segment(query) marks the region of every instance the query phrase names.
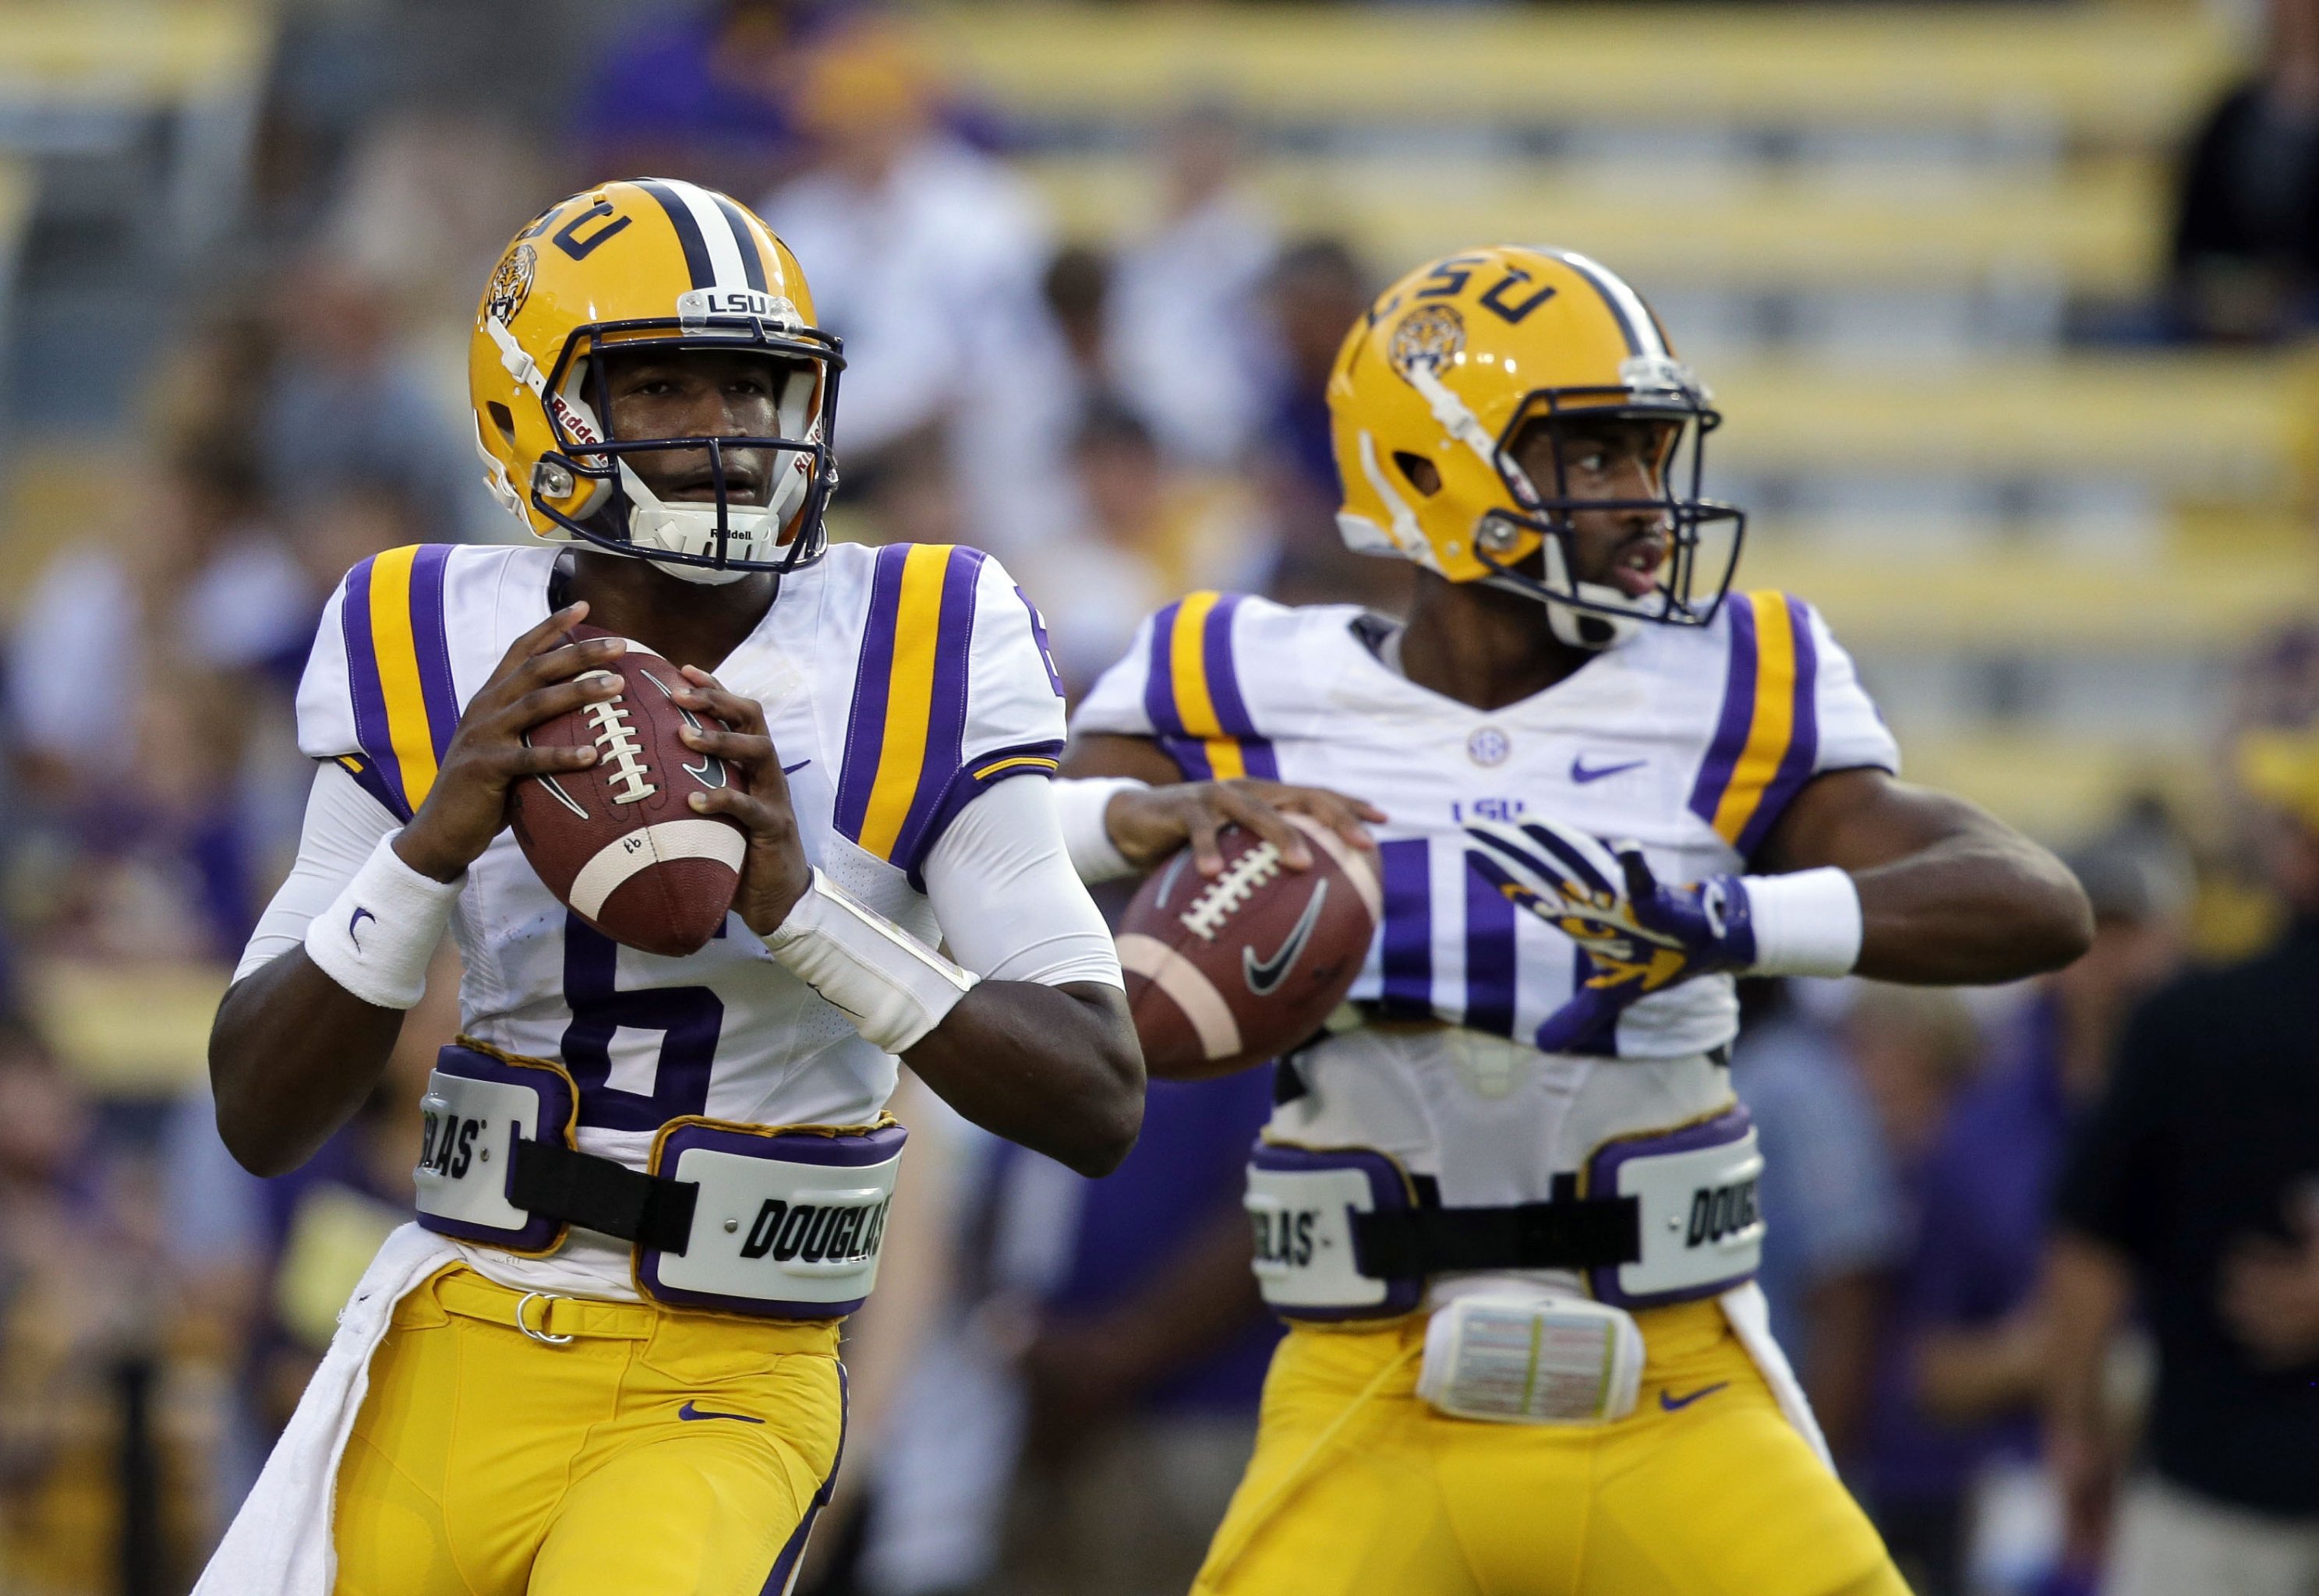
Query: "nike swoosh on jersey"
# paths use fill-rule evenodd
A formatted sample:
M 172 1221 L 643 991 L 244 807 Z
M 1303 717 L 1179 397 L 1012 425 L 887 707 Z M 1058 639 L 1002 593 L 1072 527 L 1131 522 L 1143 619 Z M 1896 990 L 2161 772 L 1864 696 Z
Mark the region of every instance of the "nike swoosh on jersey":
M 691 1400 L 688 1400 L 679 1410 L 678 1418 L 682 1420 L 729 1420 L 753 1424 L 763 1424 L 764 1419 L 736 1413 L 698 1410 Z
M 1662 1390 L 1658 1400 L 1662 1410 L 1670 1412 L 1679 1411 L 1728 1387 L 1729 1382 L 1719 1382 L 1679 1398 L 1669 1391 Z
M 1584 785 L 1640 768 L 1648 762 L 1639 759 L 1613 764 L 1593 767 L 1585 766 L 1584 754 L 1574 758 L 1570 767 L 1570 776 L 1574 783 Z
M 1268 996 L 1279 986 L 1309 939 L 1322 910 L 1329 887 L 1328 879 L 1320 880 L 1287 938 L 1269 959 L 1259 960 L 1252 948 L 1243 947 L 1244 975 L 1250 992 L 1259 996 Z
M 809 758 L 800 761 L 794 764 L 783 766 L 782 772 L 785 776 L 803 768 L 813 762 Z

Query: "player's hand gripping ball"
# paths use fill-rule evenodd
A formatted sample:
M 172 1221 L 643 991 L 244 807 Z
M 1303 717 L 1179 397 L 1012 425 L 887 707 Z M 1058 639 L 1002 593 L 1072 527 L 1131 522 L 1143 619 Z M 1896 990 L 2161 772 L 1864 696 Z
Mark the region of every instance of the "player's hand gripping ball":
M 1573 997 L 1540 1025 L 1534 1041 L 1543 1051 L 1568 1051 L 1594 1042 L 1623 1010 L 1644 996 L 1700 975 L 1748 969 L 1756 958 L 1747 890 L 1739 876 L 1719 873 L 1695 883 L 1673 888 L 1657 881 L 1638 843 L 1611 842 L 1542 819 L 1519 822 L 1478 822 L 1466 825 L 1470 869 L 1514 903 L 1569 935 L 1591 969 Z
M 631 640 L 613 667 L 626 683 L 618 696 L 590 702 L 531 727 L 524 738 L 530 747 L 592 747 L 598 757 L 586 769 L 534 775 L 515 784 L 511 824 L 528 860 L 548 889 L 582 918 L 616 941 L 648 952 L 677 956 L 696 952 L 713 937 L 734 902 L 748 838 L 741 825 L 723 815 L 697 813 L 690 806 L 692 793 L 722 789 L 731 779 L 726 761 L 686 747 L 679 734 L 705 725 L 700 716 L 673 701 L 691 686 L 669 662 Z M 575 641 L 609 635 L 583 624 L 571 629 Z
M 1284 816 L 1304 836 L 1313 862 L 1305 870 L 1288 867 L 1278 844 L 1235 825 L 1218 836 L 1223 868 L 1204 877 L 1187 847 L 1145 881 L 1121 920 L 1117 941 L 1132 1013 L 1147 1061 L 1159 1075 L 1214 1074 L 1274 1057 L 1313 1036 L 1344 997 L 1362 967 L 1381 915 L 1381 889 L 1373 855 L 1306 815 Z

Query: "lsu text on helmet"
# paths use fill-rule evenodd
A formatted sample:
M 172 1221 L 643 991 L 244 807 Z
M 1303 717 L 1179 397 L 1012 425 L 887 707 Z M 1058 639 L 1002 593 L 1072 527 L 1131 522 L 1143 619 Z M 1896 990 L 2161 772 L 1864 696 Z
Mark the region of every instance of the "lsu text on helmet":
M 514 236 L 483 292 L 471 340 L 470 380 L 478 444 L 494 495 L 540 538 L 584 542 L 640 558 L 688 581 L 719 583 L 754 571 L 785 571 L 816 560 L 826 546 L 823 514 L 836 477 L 832 433 L 842 349 L 838 338 L 816 328 L 810 292 L 796 258 L 762 221 L 729 197 L 681 181 L 646 178 L 609 183 L 553 204 Z M 769 437 L 611 437 L 604 356 L 647 351 L 761 351 L 771 370 L 777 431 Z M 670 501 L 655 492 L 634 466 L 637 456 L 670 451 L 706 452 L 714 501 Z M 736 493 L 733 462 L 745 450 L 772 461 L 762 492 Z
M 1631 636 L 1640 623 L 1706 626 L 1721 602 L 1737 562 L 1746 517 L 1737 508 L 1701 497 L 1704 435 L 1720 422 L 1706 392 L 1676 356 L 1655 315 L 1628 284 L 1586 257 L 1550 248 L 1503 246 L 1471 249 L 1421 266 L 1385 291 L 1341 346 L 1328 387 L 1334 452 L 1345 495 L 1338 523 L 1351 548 L 1401 556 L 1456 582 L 1480 582 L 1543 600 L 1555 635 L 1574 646 L 1601 648 Z M 1669 423 L 1647 498 L 1572 497 L 1562 428 L 1611 419 Z M 1571 518 L 1591 512 L 1656 512 L 1669 541 L 1652 591 L 1636 597 L 1604 582 L 1579 580 Z M 1534 481 L 1515 456 L 1535 426 L 1553 437 L 1554 481 Z

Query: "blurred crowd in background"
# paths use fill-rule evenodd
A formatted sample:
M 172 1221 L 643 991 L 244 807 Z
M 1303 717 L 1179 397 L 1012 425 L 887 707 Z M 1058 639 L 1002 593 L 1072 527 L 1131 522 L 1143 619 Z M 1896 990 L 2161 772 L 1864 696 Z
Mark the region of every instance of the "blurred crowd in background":
M 1067 233 L 994 116 L 906 15 L 819 0 L 722 0 L 668 6 L 520 3 L 482 7 L 412 3 L 289 6 L 269 54 L 240 222 L 150 332 L 122 405 L 121 453 L 91 457 L 125 525 L 55 532 L 15 572 L 5 666 L 0 1037 L 0 1590 L 26 1596 L 182 1591 L 291 1409 L 353 1279 L 410 1204 L 419 1083 L 456 1020 L 448 951 L 373 1105 L 297 1175 L 257 1182 L 223 1153 L 197 1061 L 205 1015 L 294 844 L 310 771 L 292 740 L 291 698 L 324 596 L 353 561 L 404 542 L 519 536 L 480 489 L 463 369 L 474 299 L 507 236 L 546 202 L 597 177 L 649 172 L 711 183 L 756 204 L 809 269 L 820 321 L 846 339 L 835 537 L 970 542 L 997 553 L 1040 602 L 1074 695 L 1117 655 L 1142 614 L 1199 586 L 1396 608 L 1404 569 L 1342 550 L 1322 383 L 1343 332 L 1403 262 L 1290 228 L 1250 181 L 1236 111 L 1193 95 L 1126 153 L 1159 203 L 1137 227 L 1099 238 Z M 2188 963 L 2256 950 L 2292 916 L 2232 798 L 2185 816 L 2171 795 L 2120 793 L 2113 817 L 2058 844 L 2096 903 L 2098 942 L 2077 967 L 2024 989 L 1964 993 L 1814 981 L 1754 989 L 1733 1075 L 1762 1127 L 1773 1312 L 1844 1466 L 1924 1596 L 2093 1589 L 2110 1485 L 2130 1473 L 2152 1356 L 2132 1325 L 2094 1339 L 2099 1400 L 2052 1428 L 2053 1195 L 2138 1005 Z M 1245 1459 L 1271 1330 L 1250 1280 L 1240 1167 L 1270 1097 L 1265 1073 L 1154 1089 L 1141 1143 L 1121 1172 L 1094 1183 L 979 1133 L 905 1085 L 915 1156 L 877 1302 L 848 1331 L 857 1400 L 844 1479 L 806 1588 L 879 1596 L 1180 1592 Z M 2263 63 L 2199 125 L 2184 125 L 2173 268 L 2132 337 L 2246 343 L 2298 338 L 2319 311 L 2319 11 L 2280 3 Z M 2252 648 L 2206 730 L 2215 764 L 2249 722 L 2307 724 L 2319 702 L 2319 631 Z M 2312 1302 L 2239 1281 L 2230 1321 L 2251 1367 L 2319 1350 Z M 2319 1523 L 2319 1483 L 2263 1507 Z

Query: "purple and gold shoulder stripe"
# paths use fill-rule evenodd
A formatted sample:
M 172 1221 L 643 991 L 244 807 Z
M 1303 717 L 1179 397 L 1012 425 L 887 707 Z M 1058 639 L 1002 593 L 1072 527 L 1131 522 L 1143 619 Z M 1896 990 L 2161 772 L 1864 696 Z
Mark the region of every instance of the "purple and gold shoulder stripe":
M 968 769 L 964 757 L 976 595 L 986 555 L 964 546 L 896 545 L 878 551 L 838 782 L 835 817 L 837 831 L 867 852 L 905 869 L 915 883 L 924 855 L 956 811 L 984 786 L 1021 774 L 1053 775 L 1061 750 L 1053 742 L 982 753 Z
M 1233 654 L 1232 626 L 1242 595 L 1196 592 L 1160 610 L 1153 618 L 1144 705 L 1160 743 L 1189 781 L 1256 777 L 1278 780 L 1278 767 L 1270 741 L 1258 735 L 1245 706 Z
M 341 620 L 360 759 L 340 761 L 389 808 L 406 819 L 426 800 L 459 718 L 445 622 L 445 577 L 450 546 L 420 544 L 387 551 L 358 564 L 346 577 Z
M 1690 798 L 1690 807 L 1744 857 L 1750 855 L 1815 769 L 1818 755 L 1817 657 L 1809 609 L 1800 600 L 1776 591 L 1755 591 L 1726 606 L 1729 636 L 1728 675 L 1718 726 Z

